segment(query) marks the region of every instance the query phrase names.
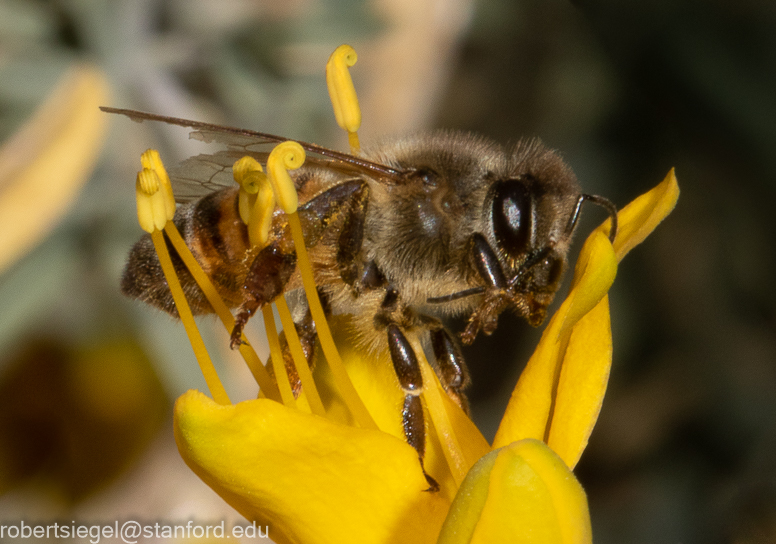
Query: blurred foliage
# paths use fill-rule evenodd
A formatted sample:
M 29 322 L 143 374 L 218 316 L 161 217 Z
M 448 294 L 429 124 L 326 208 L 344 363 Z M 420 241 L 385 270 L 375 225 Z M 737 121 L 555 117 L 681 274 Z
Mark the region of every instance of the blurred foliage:
M 595 539 L 597 543 L 714 542 L 776 543 L 776 289 L 776 217 L 771 211 L 776 181 L 773 149 L 776 141 L 776 10 L 771 2 L 650 1 L 635 4 L 603 0 L 551 1 L 526 0 L 521 2 L 481 2 L 473 30 L 465 41 L 457 71 L 443 104 L 440 123 L 489 133 L 503 141 L 536 134 L 566 155 L 587 191 L 606 195 L 621 205 L 675 165 L 682 192 L 676 211 L 620 271 L 612 293 L 615 362 L 602 414 L 577 472 L 590 497 Z M 504 398 L 502 374 L 491 358 L 472 364 L 476 417 L 489 418 L 494 396 Z M 535 332 L 509 322 L 509 332 L 484 343 L 493 353 L 520 352 Z M 480 352 L 476 344 L 467 355 L 472 360 Z M 502 364 L 519 370 L 520 362 L 506 361 Z

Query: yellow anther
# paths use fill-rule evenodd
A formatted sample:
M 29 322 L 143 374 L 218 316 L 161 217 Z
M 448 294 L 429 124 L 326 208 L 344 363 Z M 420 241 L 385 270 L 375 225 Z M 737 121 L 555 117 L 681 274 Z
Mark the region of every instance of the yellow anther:
M 242 190 L 248 194 L 255 195 L 259 192 L 261 186 L 268 183 L 266 174 L 262 171 L 251 171 L 244 174 L 242 178 L 241 185 Z
M 241 187 L 238 200 L 238 206 L 241 219 L 248 227 L 249 239 L 252 246 L 265 246 L 268 240 L 275 203 L 275 196 L 267 176 L 258 161 L 251 156 L 244 156 L 233 164 L 233 175 L 235 180 Z
M 275 197 L 281 208 L 288 214 L 294 213 L 298 207 L 298 196 L 294 184 L 287 171 L 296 169 L 302 166 L 306 157 L 304 149 L 297 142 L 287 141 L 277 145 L 271 152 L 267 161 L 267 167 L 270 182 L 275 193 Z
M 161 183 L 158 176 L 155 171 L 145 168 L 137 174 L 136 189 L 136 194 L 138 218 L 139 223 L 142 229 L 149 233 L 163 229 L 168 220 L 164 195 L 160 188 Z
M 166 220 L 172 220 L 176 209 L 175 200 L 172 189 L 169 176 L 162 162 L 158 151 L 153 149 L 149 149 L 141 155 L 141 164 L 144 169 L 149 169 L 155 172 L 158 177 L 161 188 L 161 192 L 165 208 Z
M 161 184 L 158 175 L 152 169 L 145 168 L 137 174 L 137 181 L 139 185 L 139 188 L 149 196 L 155 194 L 159 189 Z
M 234 178 L 237 183 L 242 185 L 242 180 L 247 173 L 256 171 L 259 172 L 264 172 L 259 162 L 254 158 L 248 155 L 241 158 L 234 163 L 232 168 Z
M 242 220 L 246 225 L 250 223 L 251 216 L 256 200 L 256 196 L 262 184 L 267 185 L 266 175 L 257 160 L 249 156 L 245 156 L 234 163 L 232 168 L 234 180 L 241 187 L 238 199 L 238 207 L 240 216 Z
M 351 46 L 343 44 L 334 51 L 327 62 L 326 69 L 327 84 L 336 120 L 339 126 L 348 131 L 350 144 L 355 153 L 359 150 L 357 132 L 361 123 L 361 113 L 355 89 L 348 68 L 354 65 L 357 59 L 357 54 Z

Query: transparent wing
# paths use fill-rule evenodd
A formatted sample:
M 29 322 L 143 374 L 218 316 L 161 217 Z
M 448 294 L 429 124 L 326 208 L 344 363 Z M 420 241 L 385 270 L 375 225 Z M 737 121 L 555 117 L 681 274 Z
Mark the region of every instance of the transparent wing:
M 193 129 L 189 137 L 208 143 L 220 143 L 227 149 L 211 154 L 201 154 L 187 159 L 177 166 L 168 169 L 178 202 L 187 202 L 219 189 L 233 185 L 231 165 L 242 156 L 250 155 L 264 165 L 273 144 L 282 142 L 288 139 L 269 134 L 125 109 L 101 107 L 101 111 L 124 115 L 137 122 L 156 121 Z M 366 176 L 386 184 L 395 185 L 403 183 L 406 178 L 404 171 L 310 143 L 297 141 L 309 153 L 305 164 L 331 170 L 350 177 L 361 177 Z

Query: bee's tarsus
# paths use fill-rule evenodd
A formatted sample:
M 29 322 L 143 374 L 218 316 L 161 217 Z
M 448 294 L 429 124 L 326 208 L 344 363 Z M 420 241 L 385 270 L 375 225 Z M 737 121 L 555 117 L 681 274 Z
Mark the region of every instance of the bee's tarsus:
M 440 491 L 440 486 L 438 482 L 432 477 L 423 469 L 423 473 L 429 485 L 428 488 L 423 490 L 424 492 L 435 493 Z
M 243 325 L 235 325 L 230 338 L 230 349 L 234 350 L 237 349 L 244 343 L 241 337 L 242 333 Z

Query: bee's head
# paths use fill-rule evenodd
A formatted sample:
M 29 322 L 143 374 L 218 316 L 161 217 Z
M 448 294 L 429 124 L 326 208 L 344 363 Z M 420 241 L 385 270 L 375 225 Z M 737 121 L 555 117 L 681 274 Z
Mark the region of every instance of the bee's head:
M 517 310 L 533 324 L 541 323 L 567 265 L 567 255 L 573 228 L 569 228 L 580 192 L 576 176 L 557 154 L 537 141 L 519 143 L 512 155 L 510 167 L 505 175 L 493 181 L 483 206 L 483 214 L 487 216 L 485 237 L 503 273 L 506 288 Z M 479 247 L 474 251 L 484 251 Z
M 576 178 L 558 155 L 534 140 L 518 146 L 513 156 L 512 165 L 507 174 L 491 180 L 482 210 L 485 220 L 482 230 L 471 237 L 470 254 L 474 269 L 484 285 L 478 292 L 484 294 L 481 304 L 473 313 L 466 331 L 463 336 L 465 342 L 471 342 L 480 328 L 487 334 L 495 330 L 498 314 L 510 307 L 535 327 L 542 323 L 567 266 L 567 254 L 582 202 L 591 200 L 608 208 L 613 217 L 617 214 L 613 205 L 604 199 L 581 194 Z

